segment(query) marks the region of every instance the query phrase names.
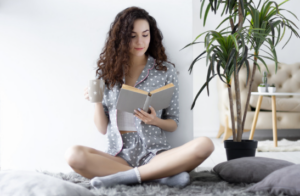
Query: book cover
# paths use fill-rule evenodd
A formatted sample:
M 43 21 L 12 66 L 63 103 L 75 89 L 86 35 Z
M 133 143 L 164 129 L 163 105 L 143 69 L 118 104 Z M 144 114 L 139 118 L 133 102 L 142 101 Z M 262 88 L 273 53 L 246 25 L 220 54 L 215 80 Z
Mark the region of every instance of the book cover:
M 163 109 L 169 107 L 175 88 L 174 83 L 170 83 L 166 85 L 156 89 L 148 93 L 149 92 L 124 84 L 122 85 L 117 102 L 116 109 L 123 111 L 128 112 L 133 114 L 135 109 L 140 108 L 149 113 L 150 113 L 149 105 L 150 106 L 151 105 L 155 110 L 155 111 Z

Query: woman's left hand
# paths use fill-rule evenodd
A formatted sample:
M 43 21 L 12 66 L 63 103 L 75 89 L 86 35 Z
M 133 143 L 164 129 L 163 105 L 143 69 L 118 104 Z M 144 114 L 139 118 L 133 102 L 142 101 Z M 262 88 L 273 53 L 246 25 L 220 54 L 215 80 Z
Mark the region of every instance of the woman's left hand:
M 138 110 L 134 110 L 135 114 L 135 116 L 142 120 L 145 124 L 155 125 L 155 123 L 158 117 L 157 118 L 156 113 L 154 109 L 152 108 L 154 107 L 150 107 L 151 114 L 150 112 L 150 114 L 146 112 L 141 109 L 140 111 Z

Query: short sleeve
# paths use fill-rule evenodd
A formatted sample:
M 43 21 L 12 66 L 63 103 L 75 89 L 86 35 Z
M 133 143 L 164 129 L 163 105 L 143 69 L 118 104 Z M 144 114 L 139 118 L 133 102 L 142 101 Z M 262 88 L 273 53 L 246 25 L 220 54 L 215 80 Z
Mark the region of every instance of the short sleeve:
M 177 128 L 179 125 L 179 84 L 178 80 L 177 71 L 175 67 L 174 68 L 172 64 L 169 64 L 167 73 L 166 84 L 173 83 L 175 87 L 175 88 L 172 99 L 171 100 L 170 106 L 167 108 L 163 109 L 162 114 L 162 119 L 170 119 L 174 120 L 177 124 Z
M 103 93 L 104 93 L 102 101 L 102 105 L 103 105 L 104 112 L 108 119 L 109 121 L 109 112 L 105 99 L 106 94 L 105 96 L 106 88 L 106 87 L 104 84 L 104 89 Z M 101 69 L 99 72 L 102 73 Z M 100 79 L 98 78 L 97 78 L 95 79 Z
M 103 107 L 105 115 L 106 115 L 109 120 L 109 111 L 104 99 L 103 98 L 102 103 Z

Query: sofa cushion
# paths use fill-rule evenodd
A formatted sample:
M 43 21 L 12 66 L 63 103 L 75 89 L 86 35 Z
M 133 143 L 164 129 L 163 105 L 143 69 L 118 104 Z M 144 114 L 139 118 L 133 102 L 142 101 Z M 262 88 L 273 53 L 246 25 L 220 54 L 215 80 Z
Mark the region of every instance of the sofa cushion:
M 276 111 L 298 112 L 300 112 L 300 99 L 295 97 L 296 98 L 285 98 L 281 96 L 276 96 Z M 263 96 L 263 97 L 260 110 L 261 109 L 266 110 L 272 110 L 272 98 L 267 96 Z M 251 95 L 249 102 L 249 104 L 251 107 L 256 108 L 258 100 L 259 95 Z
M 220 163 L 213 168 L 213 171 L 217 173 L 219 177 L 228 182 L 237 183 L 243 182 L 246 183 L 255 183 L 260 181 L 269 174 L 274 171 L 294 164 L 290 162 L 282 160 L 262 157 L 243 157 L 245 158 L 240 158 Z
M 297 165 L 293 165 L 286 167 L 282 168 L 271 173 L 267 176 L 260 182 L 248 188 L 247 191 L 251 192 L 260 191 L 267 191 L 271 194 L 277 195 L 284 194 L 289 195 L 293 195 L 297 196 L 300 195 L 300 164 L 295 164 Z
M 0 171 L 0 191 L 1 195 L 26 195 L 37 196 L 50 195 L 71 196 L 96 196 L 92 192 L 85 188 L 79 185 L 50 176 L 36 172 L 32 171 L 21 171 L 16 170 L 12 171 Z

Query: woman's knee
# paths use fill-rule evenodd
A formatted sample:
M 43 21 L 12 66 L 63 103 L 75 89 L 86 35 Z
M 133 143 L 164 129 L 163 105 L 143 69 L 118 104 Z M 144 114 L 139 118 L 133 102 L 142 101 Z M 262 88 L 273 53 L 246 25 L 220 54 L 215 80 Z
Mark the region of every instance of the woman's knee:
M 196 156 L 200 158 L 207 158 L 214 150 L 214 145 L 211 139 L 207 137 L 203 136 L 195 139 L 194 140 L 193 150 Z
M 86 157 L 86 153 L 87 153 L 83 146 L 79 145 L 75 145 L 67 149 L 67 151 L 65 153 L 65 159 L 69 165 L 73 168 L 79 169 L 84 168 L 85 164 Z

